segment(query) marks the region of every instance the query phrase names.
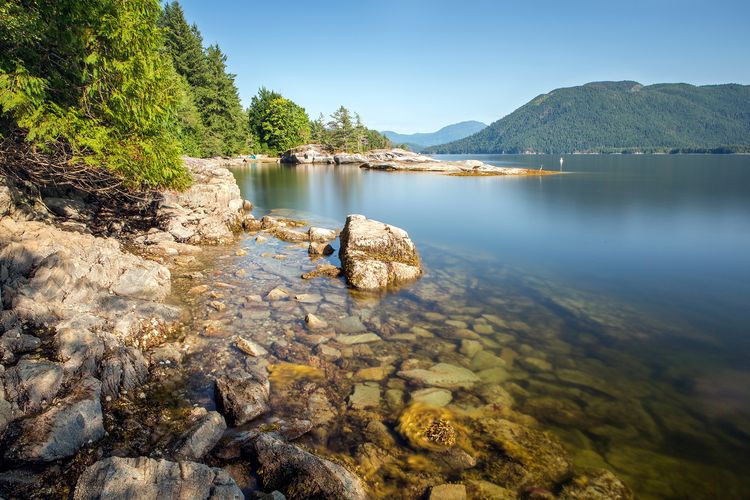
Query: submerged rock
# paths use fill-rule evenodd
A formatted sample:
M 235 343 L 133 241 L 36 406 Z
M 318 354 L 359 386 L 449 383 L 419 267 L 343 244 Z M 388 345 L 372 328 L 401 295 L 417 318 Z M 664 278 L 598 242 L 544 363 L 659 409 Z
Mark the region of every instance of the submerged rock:
M 269 403 L 270 385 L 268 380 L 255 373 L 251 373 L 241 370 L 235 370 L 218 378 L 216 384 L 220 406 L 225 415 L 229 417 L 235 425 L 241 425 L 248 422 L 269 410 Z
M 342 466 L 316 456 L 280 439 L 272 434 L 261 434 L 251 443 L 260 467 L 258 473 L 266 490 L 277 489 L 292 498 L 320 498 L 350 500 L 363 500 L 367 498 L 363 485 L 357 477 Z
M 430 493 L 429 500 L 465 500 L 467 497 L 465 485 L 459 484 L 442 484 L 432 488 Z
M 339 253 L 345 276 L 353 287 L 364 290 L 376 290 L 414 280 L 422 274 L 422 268 L 415 246 L 405 231 L 399 228 L 366 218 L 361 215 L 350 215 L 340 236 L 341 246 Z
M 609 471 L 605 470 L 600 470 L 595 472 L 590 472 L 576 478 L 568 484 L 564 486 L 559 498 L 563 500 L 631 500 L 635 497 L 632 492 L 625 484 Z
M 456 388 L 467 388 L 471 387 L 481 380 L 479 377 L 471 371 L 465 368 L 445 363 L 439 363 L 428 369 L 418 369 L 402 370 L 397 373 L 398 376 L 414 382 L 418 382 L 429 386 L 440 387 L 449 389 Z
M 128 458 L 111 457 L 97 462 L 86 469 L 79 478 L 73 496 L 74 500 L 91 500 L 103 498 L 118 500 L 141 499 L 145 500 L 180 499 L 239 500 L 244 498 L 241 490 L 230 476 L 223 470 L 192 462 L 174 462 L 151 459 L 146 457 Z

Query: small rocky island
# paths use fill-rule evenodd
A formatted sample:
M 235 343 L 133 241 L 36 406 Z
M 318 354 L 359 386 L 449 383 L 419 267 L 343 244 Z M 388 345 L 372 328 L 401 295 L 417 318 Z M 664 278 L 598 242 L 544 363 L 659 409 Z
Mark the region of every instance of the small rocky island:
M 461 176 L 508 176 L 547 175 L 555 172 L 509 167 L 498 167 L 476 160 L 441 161 L 426 155 L 415 153 L 401 149 L 390 149 L 374 150 L 363 153 L 334 153 L 324 146 L 316 144 L 307 144 L 286 151 L 281 157 L 281 163 L 294 164 L 329 164 L 358 166 L 363 169 L 393 171 L 430 172 Z

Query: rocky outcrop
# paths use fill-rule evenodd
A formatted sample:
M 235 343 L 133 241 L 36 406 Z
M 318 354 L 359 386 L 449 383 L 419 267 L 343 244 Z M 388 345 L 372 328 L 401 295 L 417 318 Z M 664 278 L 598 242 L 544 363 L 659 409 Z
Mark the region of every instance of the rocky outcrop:
M 136 458 L 126 458 L 112 457 L 97 462 L 86 469 L 78 480 L 73 497 L 76 500 L 91 500 L 103 498 L 117 500 L 141 499 L 145 500 L 180 499 L 239 500 L 244 498 L 241 490 L 230 476 L 223 470 L 192 462 L 173 462 L 142 457 Z
M 365 163 L 369 161 L 367 157 L 362 154 L 357 154 L 341 153 L 334 155 L 335 164 L 361 164 Z
M 203 408 L 198 408 L 193 411 L 191 416 L 194 421 L 192 426 L 181 438 L 176 446 L 174 456 L 180 460 L 199 460 L 213 448 L 222 436 L 227 427 L 224 418 L 216 411 L 208 411 Z
M 173 237 L 175 242 L 195 244 L 202 243 L 227 243 L 233 239 L 233 229 L 238 229 L 242 227 L 246 219 L 251 219 L 246 208 L 252 208 L 252 204 L 243 200 L 233 175 L 225 166 L 231 162 L 227 160 L 185 158 L 185 164 L 193 178 L 193 186 L 182 192 L 168 191 L 164 193 L 164 198 L 158 209 L 158 216 L 163 221 L 161 225 L 163 230 Z
M 308 144 L 290 149 L 283 153 L 280 159 L 281 163 L 296 164 L 310 164 L 314 163 L 323 164 L 330 164 L 334 163 L 334 157 L 326 150 L 325 146 L 317 144 Z
M 399 228 L 369 219 L 361 215 L 350 215 L 340 236 L 341 246 L 339 253 L 344 273 L 349 283 L 355 288 L 365 290 L 377 290 L 411 281 L 422 275 L 422 268 L 415 246 L 405 231 Z
M 357 477 L 342 466 L 316 456 L 271 434 L 261 434 L 251 444 L 257 461 L 260 465 L 259 474 L 266 490 L 279 490 L 291 498 L 322 498 L 348 500 L 363 500 L 367 498 L 363 485 Z

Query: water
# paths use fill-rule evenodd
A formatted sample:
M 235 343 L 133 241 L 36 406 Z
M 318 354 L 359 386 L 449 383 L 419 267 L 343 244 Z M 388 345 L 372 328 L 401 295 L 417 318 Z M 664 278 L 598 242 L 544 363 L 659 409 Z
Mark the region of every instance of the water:
M 223 332 L 193 335 L 193 364 L 205 371 L 248 362 L 227 340 L 236 333 L 254 338 L 287 364 L 271 373 L 276 392 L 275 415 L 266 425 L 280 425 L 313 413 L 334 416 L 301 440 L 319 452 L 361 470 L 376 494 L 412 493 L 441 480 L 507 482 L 508 472 L 491 465 L 506 456 L 523 465 L 531 456 L 517 457 L 489 423 L 499 416 L 521 423 L 536 422 L 562 439 L 578 471 L 602 466 L 616 472 L 643 498 L 741 498 L 750 496 L 750 366 L 750 156 L 638 156 L 565 156 L 565 175 L 515 178 L 480 178 L 368 171 L 351 166 L 289 166 L 254 164 L 234 170 L 244 197 L 256 203 L 256 216 L 272 211 L 328 227 L 341 227 L 346 214 L 361 213 L 406 229 L 419 249 L 428 271 L 420 282 L 380 298 L 351 293 L 339 279 L 300 280 L 299 274 L 314 267 L 303 248 L 274 240 L 258 245 L 251 235 L 238 244 L 247 255 L 226 254 L 203 283 L 224 282 L 234 289 L 220 297 L 229 309 L 218 313 L 204 307 L 213 297 L 196 297 L 195 331 Z M 479 388 L 451 390 L 447 411 L 457 424 L 459 444 L 480 462 L 465 471 L 446 465 L 417 444 L 408 444 L 399 416 L 421 385 L 396 375 L 397 370 L 428 368 L 439 361 L 469 368 L 484 379 Z M 338 345 L 343 357 L 333 362 L 320 362 L 319 338 L 306 331 L 302 318 L 310 311 L 323 318 L 339 333 L 347 318 L 356 318 L 365 330 L 378 332 L 384 341 L 349 347 Z M 476 156 L 493 164 L 559 170 L 558 156 Z M 260 297 L 279 284 L 292 294 L 311 294 L 311 300 L 267 302 Z M 377 394 L 374 406 L 356 407 L 349 397 L 368 388 Z M 546 479 L 528 473 L 513 476 L 514 485 L 542 485 Z M 191 396 L 211 400 L 199 375 Z M 377 456 L 362 445 L 375 442 L 388 457 Z M 386 438 L 370 422 L 385 424 Z

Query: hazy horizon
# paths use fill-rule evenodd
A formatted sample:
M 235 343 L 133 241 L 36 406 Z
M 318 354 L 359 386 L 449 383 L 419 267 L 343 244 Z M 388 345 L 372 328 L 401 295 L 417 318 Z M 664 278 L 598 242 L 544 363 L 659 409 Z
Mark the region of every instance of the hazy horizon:
M 246 4 L 235 0 L 218 0 L 207 4 L 198 0 L 182 0 L 188 21 L 197 24 L 207 44 L 218 43 L 228 57 L 228 69 L 237 75 L 236 83 L 245 106 L 261 85 L 276 90 L 304 107 L 312 118 L 329 114 L 341 104 L 358 113 L 369 127 L 401 133 L 432 132 L 452 123 L 473 120 L 491 124 L 537 96 L 557 88 L 580 85 L 593 81 L 635 80 L 645 85 L 660 83 L 686 83 L 697 85 L 750 82 L 750 67 L 742 64 L 750 44 L 750 30 L 745 29 L 750 7 L 746 2 L 721 0 L 712 3 L 710 13 L 701 1 L 631 1 L 626 9 L 592 1 L 557 2 L 541 1 L 532 6 L 480 0 L 399 3 L 392 0 L 355 4 L 337 1 Z

